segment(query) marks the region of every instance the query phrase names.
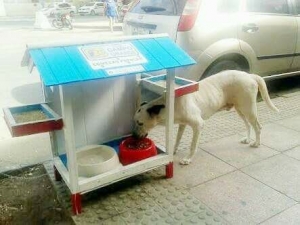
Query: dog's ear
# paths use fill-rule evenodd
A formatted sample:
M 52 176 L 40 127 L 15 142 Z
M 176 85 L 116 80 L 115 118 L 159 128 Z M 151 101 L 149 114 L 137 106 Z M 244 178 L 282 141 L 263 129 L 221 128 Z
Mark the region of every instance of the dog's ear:
M 165 108 L 165 105 L 155 105 L 147 109 L 147 111 L 151 117 L 155 116 L 159 114 L 161 109 Z

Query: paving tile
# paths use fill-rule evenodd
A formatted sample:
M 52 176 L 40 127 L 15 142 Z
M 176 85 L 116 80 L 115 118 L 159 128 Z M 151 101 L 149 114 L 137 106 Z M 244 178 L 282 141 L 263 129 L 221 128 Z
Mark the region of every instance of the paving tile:
M 300 145 L 300 133 L 297 132 L 293 130 L 289 129 L 277 124 L 271 123 L 263 126 L 261 134 L 261 144 L 262 144 L 271 148 L 278 151 L 285 151 L 293 148 L 299 145 Z
M 231 224 L 238 225 L 244 225 L 257 224 L 265 220 L 291 206 L 296 203 L 295 201 L 278 192 L 245 174 L 239 171 L 236 171 L 215 179 L 191 189 L 192 194 Z
M 300 223 L 300 204 L 298 204 L 294 206 L 273 217 L 270 219 L 260 224 L 261 225 L 281 225 L 285 224 L 292 225 L 299 225 Z
M 242 171 L 258 180 L 267 185 L 277 190 L 298 201 L 300 201 L 300 193 L 299 189 L 300 185 L 300 161 L 294 159 L 282 154 L 280 154 L 250 166 L 242 169 Z
M 112 217 L 106 220 L 102 221 L 99 222 L 98 225 L 100 224 L 103 225 L 125 225 L 127 224 L 121 216 L 122 215 L 119 215 Z M 77 224 L 81 224 L 83 223 L 79 223 Z
M 207 152 L 214 155 L 220 159 L 237 168 L 241 168 L 252 164 L 279 153 L 278 152 L 267 147 L 262 145 L 258 148 L 252 148 L 247 144 L 243 144 L 239 142 L 242 137 L 243 136 L 237 135 L 227 137 L 223 138 L 216 141 L 201 145 L 201 148 Z
M 188 165 L 180 165 L 180 160 L 184 157 L 187 152 L 179 152 L 175 155 L 174 162 L 174 173 L 173 182 L 180 185 L 184 185 L 186 187 L 193 187 L 207 181 L 235 170 L 235 168 L 229 165 L 215 157 L 201 150 L 199 150 L 194 157 L 192 163 Z
M 281 120 L 274 122 L 275 123 L 280 125 L 294 130 L 300 132 L 300 116 L 296 116 L 294 117 L 293 117 Z
M 285 152 L 284 153 L 284 154 L 289 156 L 295 159 L 300 160 L 300 145 L 292 149 Z
M 156 207 L 153 207 L 144 209 L 136 208 L 132 210 L 127 211 L 124 213 L 120 215 L 124 221 L 128 224 L 133 224 L 137 225 L 141 224 L 146 225 L 155 225 L 174 224 L 175 222 L 172 218 L 168 217 L 170 216 L 158 206 L 156 204 Z
M 198 214 L 181 223 L 181 225 L 193 224 L 200 225 L 230 225 L 229 223 L 212 213 L 212 211 L 208 211 L 210 210 L 206 211 L 205 211 Z
M 117 211 L 121 213 L 128 210 L 131 210 L 138 207 L 150 208 L 154 205 L 154 201 L 143 191 L 141 191 L 135 187 L 131 187 L 133 188 L 128 190 L 123 190 L 115 193 L 112 197 L 111 202 L 112 202 L 114 207 Z
M 171 200 L 175 198 L 186 197 L 186 199 L 189 195 L 189 193 L 184 187 L 175 185 L 172 181 L 172 179 L 165 179 L 163 180 L 151 180 L 146 184 L 142 186 L 142 189 L 152 198 L 156 201 L 158 199 L 167 199 Z
M 294 97 L 298 97 L 299 96 L 299 92 L 300 90 L 298 87 L 298 91 L 290 93 L 284 93 L 280 95 L 287 98 Z
M 196 198 L 190 194 L 186 194 L 188 195 L 173 197 L 175 196 L 166 196 L 166 198 L 161 198 L 156 200 L 157 204 L 165 211 L 168 213 L 169 217 L 173 219 L 175 223 L 186 224 L 228 224 L 222 218 L 210 210 L 202 203 Z

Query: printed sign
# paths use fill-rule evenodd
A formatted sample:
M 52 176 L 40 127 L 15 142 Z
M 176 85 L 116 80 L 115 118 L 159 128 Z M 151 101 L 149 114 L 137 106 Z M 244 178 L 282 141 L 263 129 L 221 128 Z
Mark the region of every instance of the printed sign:
M 93 69 L 95 70 L 99 69 L 103 69 L 118 68 L 115 72 L 109 72 L 112 74 L 122 73 L 122 67 L 124 67 L 124 72 L 125 74 L 127 70 L 135 72 L 139 71 L 132 71 L 135 69 L 141 70 L 142 66 L 138 67 L 134 66 L 135 65 L 146 63 L 147 61 L 144 56 L 140 53 L 132 43 L 127 42 L 125 43 L 115 43 L 98 45 L 82 46 L 78 48 Z
M 136 73 L 145 71 L 145 70 L 141 65 L 137 65 L 135 66 L 131 66 L 119 68 L 108 69 L 106 70 L 107 74 L 112 76 L 115 75 L 125 74 Z

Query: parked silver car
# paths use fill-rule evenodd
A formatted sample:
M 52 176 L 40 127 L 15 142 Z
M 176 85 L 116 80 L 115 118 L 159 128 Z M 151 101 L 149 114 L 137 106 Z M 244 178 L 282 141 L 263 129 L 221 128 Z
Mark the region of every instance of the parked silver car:
M 263 76 L 269 76 L 270 79 L 284 75 L 294 75 L 298 74 L 300 67 L 300 0 L 137 0 L 132 6 L 130 10 L 126 13 L 123 24 L 123 30 L 126 35 L 160 33 L 168 33 L 171 38 L 180 46 L 188 52 L 198 63 L 184 72 L 187 77 L 194 80 L 198 80 L 225 69 L 235 69 L 253 72 Z
M 69 3 L 65 2 L 55 2 L 50 4 L 45 8 L 41 9 L 42 13 L 47 16 L 54 16 L 56 14 L 70 14 L 72 16 L 77 12 L 76 7 L 73 5 Z
M 94 15 L 98 14 L 100 15 L 104 15 L 104 3 L 102 2 L 89 2 L 91 3 L 87 3 L 83 6 L 78 9 L 78 13 L 81 15 Z

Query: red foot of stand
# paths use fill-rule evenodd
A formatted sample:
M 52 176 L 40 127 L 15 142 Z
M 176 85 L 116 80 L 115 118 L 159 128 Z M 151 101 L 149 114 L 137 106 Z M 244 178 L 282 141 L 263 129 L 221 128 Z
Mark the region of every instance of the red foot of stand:
M 166 178 L 172 178 L 173 176 L 173 162 L 171 162 L 167 165 L 166 166 Z
M 72 204 L 72 208 L 74 215 L 77 215 L 81 213 L 82 212 L 81 199 L 81 194 L 79 193 L 75 194 L 72 194 L 71 197 Z
M 54 168 L 54 172 L 55 180 L 57 181 L 61 181 L 62 179 L 61 175 L 60 174 L 56 168 L 57 167 L 53 166 Z

